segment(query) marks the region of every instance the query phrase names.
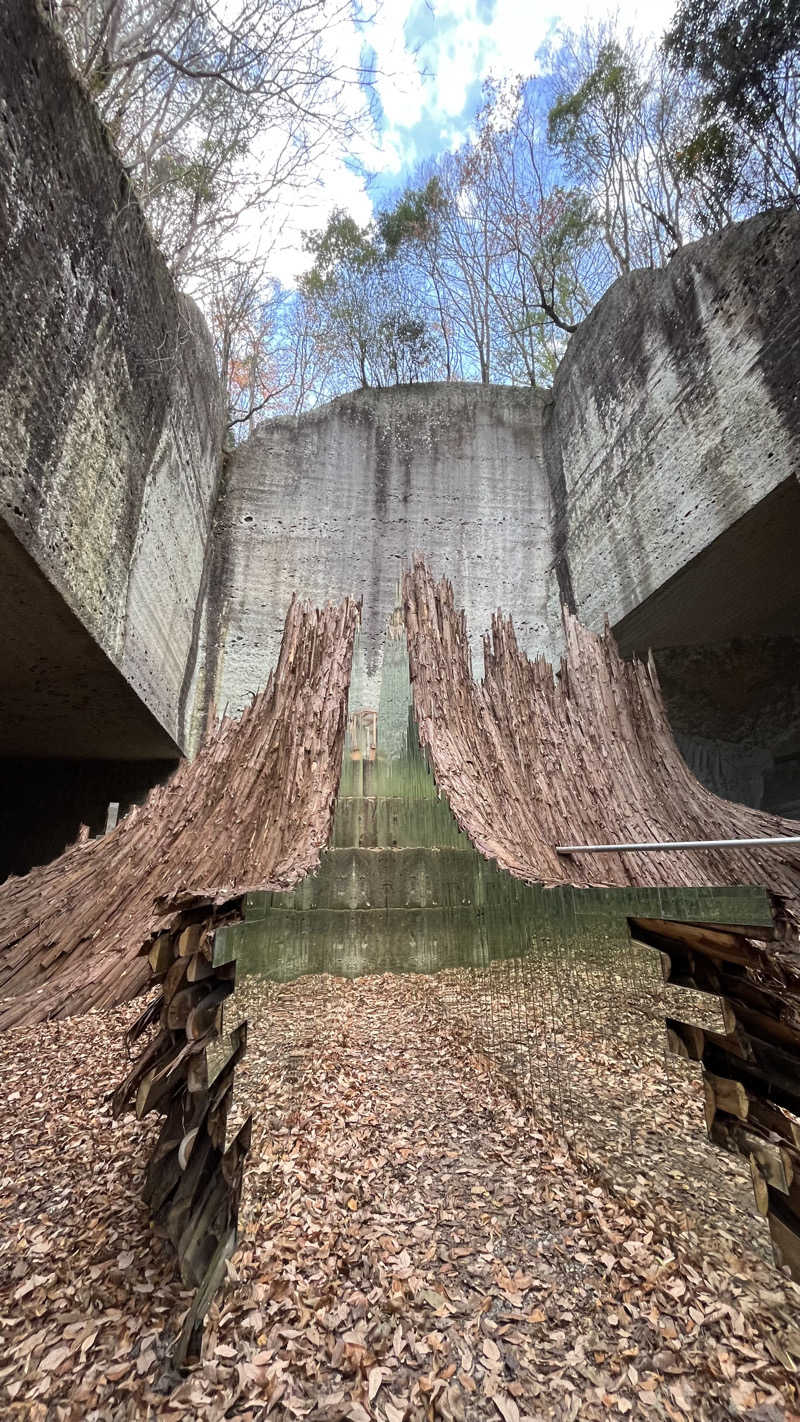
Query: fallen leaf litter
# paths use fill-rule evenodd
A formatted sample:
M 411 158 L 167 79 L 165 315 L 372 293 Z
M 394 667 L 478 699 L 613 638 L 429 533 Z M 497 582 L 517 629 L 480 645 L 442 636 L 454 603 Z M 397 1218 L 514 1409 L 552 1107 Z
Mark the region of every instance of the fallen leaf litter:
M 256 1034 L 247 1062 L 246 1093 L 257 1105 L 257 1129 L 246 1176 L 241 1245 L 207 1326 L 202 1356 L 181 1380 L 171 1371 L 167 1353 L 191 1296 L 175 1281 L 172 1248 L 154 1236 L 137 1191 L 156 1123 L 112 1122 L 102 1094 L 124 1067 L 121 1034 L 142 1004 L 18 1030 L 0 1038 L 0 1058 L 7 1087 L 0 1192 L 0 1403 L 3 1417 L 62 1422 L 165 1418 L 455 1419 L 636 1418 L 715 1419 L 744 1416 L 762 1422 L 797 1419 L 800 1291 L 757 1254 L 737 1253 L 734 1233 L 688 1232 L 661 1197 L 627 1198 L 570 1158 L 557 1138 L 540 1131 L 498 1075 L 443 1016 L 429 979 L 386 976 L 347 981 L 319 975 L 269 989 L 269 1030 Z M 675 1092 L 649 1095 L 651 1113 Z M 672 1130 L 666 1113 L 653 1129 Z

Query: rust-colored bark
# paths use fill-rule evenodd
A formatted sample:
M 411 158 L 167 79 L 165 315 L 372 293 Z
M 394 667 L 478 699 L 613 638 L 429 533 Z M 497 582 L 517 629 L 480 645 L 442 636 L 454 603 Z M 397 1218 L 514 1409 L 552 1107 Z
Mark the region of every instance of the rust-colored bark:
M 455 607 L 452 587 L 445 579 L 438 583 L 419 559 L 404 578 L 404 600 L 414 704 L 420 736 L 439 787 L 446 795 L 457 820 L 479 851 L 519 878 L 551 885 L 566 882 L 579 886 L 689 886 L 762 885 L 781 903 L 791 938 L 796 939 L 800 907 L 800 846 L 566 857 L 555 854 L 556 844 L 658 841 L 800 834 L 800 823 L 720 799 L 694 779 L 673 741 L 653 662 L 623 661 L 609 629 L 598 637 L 565 612 L 566 653 L 558 676 L 542 657 L 531 662 L 517 647 L 512 621 L 498 613 L 484 642 L 485 676 L 480 684 L 473 679 L 465 618 Z
M 70 1015 L 125 1000 L 145 986 L 152 970 L 141 949 L 156 933 L 176 927 L 183 910 L 195 903 L 224 904 L 252 889 L 285 890 L 314 868 L 330 833 L 341 765 L 357 604 L 349 600 L 320 612 L 294 601 L 289 609 L 278 663 L 265 688 L 238 719 L 228 718 L 211 731 L 195 761 L 182 763 L 167 785 L 155 789 L 142 807 L 135 807 L 106 837 L 74 844 L 52 863 L 0 885 L 0 1027 Z
M 673 740 L 653 664 L 622 660 L 609 630 L 597 637 L 565 613 L 566 653 L 558 676 L 542 658 L 531 662 L 517 647 L 512 622 L 498 613 L 484 642 L 485 675 L 480 685 L 473 679 L 465 619 L 456 609 L 450 583 L 436 583 L 421 561 L 404 577 L 404 601 L 414 706 L 420 737 L 436 779 L 460 825 L 479 851 L 522 879 L 552 885 L 657 887 L 759 885 L 770 893 L 776 932 L 632 919 L 634 934 L 660 951 L 666 981 L 718 995 L 726 1019 L 725 1034 L 706 1033 L 672 1018 L 667 1027 L 673 1049 L 702 1063 L 709 1135 L 717 1144 L 748 1156 L 759 1209 L 767 1218 L 778 1261 L 800 1276 L 800 846 L 559 857 L 554 846 L 567 844 L 765 837 L 800 833 L 800 824 L 720 799 L 700 785 L 687 768 Z

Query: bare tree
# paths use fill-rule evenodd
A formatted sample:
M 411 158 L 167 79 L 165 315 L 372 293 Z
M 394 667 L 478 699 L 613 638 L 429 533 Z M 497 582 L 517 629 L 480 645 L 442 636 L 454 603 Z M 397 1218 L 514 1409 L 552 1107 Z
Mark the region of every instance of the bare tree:
M 343 212 L 335 212 L 323 231 L 309 234 L 308 245 L 315 257 L 314 266 L 300 281 L 300 297 L 316 328 L 317 340 L 325 358 L 328 391 L 332 394 L 357 386 L 364 388 L 414 382 L 441 374 L 441 347 L 431 327 L 417 280 L 397 250 L 386 243 L 375 223 L 362 228 Z
M 484 156 L 478 172 L 487 192 L 483 202 L 494 256 L 491 272 L 491 297 L 494 310 L 496 371 L 502 378 L 533 385 L 550 379 L 568 334 L 575 330 L 609 280 L 606 272 L 597 269 L 600 250 L 596 224 L 583 193 L 565 185 L 547 144 L 539 86 L 533 81 L 520 81 L 501 92 L 490 91 L 479 119 L 478 141 Z
M 294 372 L 286 359 L 284 319 L 287 296 L 267 275 L 262 264 L 220 261 L 209 283 L 208 311 L 226 403 L 227 425 L 236 440 L 251 433 L 261 419 L 285 411 L 292 403 Z
M 800 9 L 794 0 L 680 0 L 670 29 L 664 39 L 664 51 L 679 70 L 681 81 L 699 83 L 700 99 L 690 140 L 683 150 L 683 168 L 687 175 L 704 177 L 708 186 L 756 208 L 800 204 Z
M 98 104 L 133 179 L 157 239 L 181 283 L 198 282 L 214 263 L 214 253 L 248 209 L 262 210 L 277 187 L 299 184 L 330 146 L 347 144 L 358 121 L 359 104 L 348 100 L 348 90 L 367 77 L 341 63 L 331 37 L 355 16 L 355 0 L 51 0 L 51 11 L 79 71 Z

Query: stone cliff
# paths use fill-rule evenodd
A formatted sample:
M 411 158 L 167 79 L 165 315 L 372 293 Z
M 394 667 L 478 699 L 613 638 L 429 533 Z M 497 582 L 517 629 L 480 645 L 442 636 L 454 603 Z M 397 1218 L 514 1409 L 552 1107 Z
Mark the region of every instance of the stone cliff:
M 268 680 L 289 598 L 363 597 L 363 625 L 354 668 L 353 704 L 373 711 L 380 705 L 383 636 L 404 563 L 417 550 L 451 580 L 468 617 L 477 672 L 481 637 L 498 605 L 511 613 L 524 651 L 559 655 L 562 602 L 597 630 L 608 616 L 624 652 L 654 650 L 683 754 L 703 780 L 723 794 L 791 813 L 800 809 L 800 563 L 800 214 L 768 213 L 681 250 L 664 270 L 637 272 L 617 282 L 571 340 L 551 392 L 475 385 L 421 385 L 355 392 L 305 416 L 268 421 L 231 455 L 221 479 L 222 405 L 210 336 L 196 308 L 175 290 L 99 117 L 31 0 L 8 0 L 0 15 L 0 381 L 0 759 L 15 807 L 0 830 L 0 871 L 58 851 L 83 819 L 99 831 L 109 799 L 134 799 L 198 741 L 209 707 L 237 709 Z
M 636 642 L 634 612 L 650 623 L 657 642 L 672 636 L 669 584 L 697 558 L 770 499 L 763 534 L 774 535 L 787 514 L 800 512 L 800 402 L 797 391 L 800 356 L 800 214 L 767 213 L 680 250 L 665 269 L 634 272 L 616 283 L 572 338 L 555 378 L 548 421 L 548 459 L 552 475 L 556 557 L 561 586 L 585 622 L 597 626 L 606 615 L 616 628 L 628 617 L 627 637 Z M 745 572 L 776 610 L 799 589 L 787 568 L 773 568 L 751 541 Z M 710 576 L 702 598 L 715 604 L 701 613 L 703 638 L 712 620 L 716 636 L 747 633 L 747 624 L 733 608 L 728 590 Z M 682 596 L 680 613 L 687 641 L 698 609 Z M 760 627 L 761 613 L 751 604 L 751 616 Z
M 58 677 L 65 641 L 93 640 L 82 660 L 85 700 L 106 705 L 89 745 L 84 744 L 79 706 L 60 708 L 58 743 L 49 734 L 49 754 L 123 754 L 125 740 L 133 754 L 174 754 L 184 743 L 184 712 L 194 653 L 194 622 L 218 477 L 222 408 L 212 345 L 203 319 L 190 301 L 178 295 L 96 111 L 69 70 L 65 54 L 31 3 L 8 0 L 0 16 L 0 439 L 0 523 L 5 571 L 6 632 L 15 633 L 16 688 L 6 687 L 19 708 L 20 731 L 8 752 L 40 754 L 41 707 L 52 697 L 63 701 Z M 47 624 L 55 626 L 46 650 L 39 643 Z M 53 607 L 39 615 L 44 599 Z
M 546 398 L 536 391 L 457 384 L 414 386 L 356 392 L 310 414 L 267 422 L 231 457 L 215 522 L 213 563 L 203 621 L 207 690 L 219 709 L 244 705 L 250 692 L 262 685 L 274 661 L 287 602 L 295 592 L 318 603 L 351 590 L 364 600 L 362 630 L 353 678 L 364 704 L 378 707 L 380 663 L 386 622 L 396 602 L 403 561 L 415 550 L 424 550 L 435 565 L 452 575 L 466 598 L 473 630 L 486 628 L 499 602 L 512 608 L 525 645 L 551 646 L 545 594 L 551 549 L 548 491 L 542 449 L 542 415 Z

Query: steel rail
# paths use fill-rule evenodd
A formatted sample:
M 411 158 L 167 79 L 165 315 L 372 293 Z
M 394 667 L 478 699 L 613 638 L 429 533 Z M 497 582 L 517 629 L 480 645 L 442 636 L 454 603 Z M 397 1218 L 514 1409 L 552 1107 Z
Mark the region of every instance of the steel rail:
M 557 846 L 555 852 L 559 854 L 621 852 L 659 852 L 673 850 L 728 848 L 800 844 L 800 835 L 777 837 L 660 842 L 656 841 L 636 843 L 617 843 L 597 845 L 577 845 Z

